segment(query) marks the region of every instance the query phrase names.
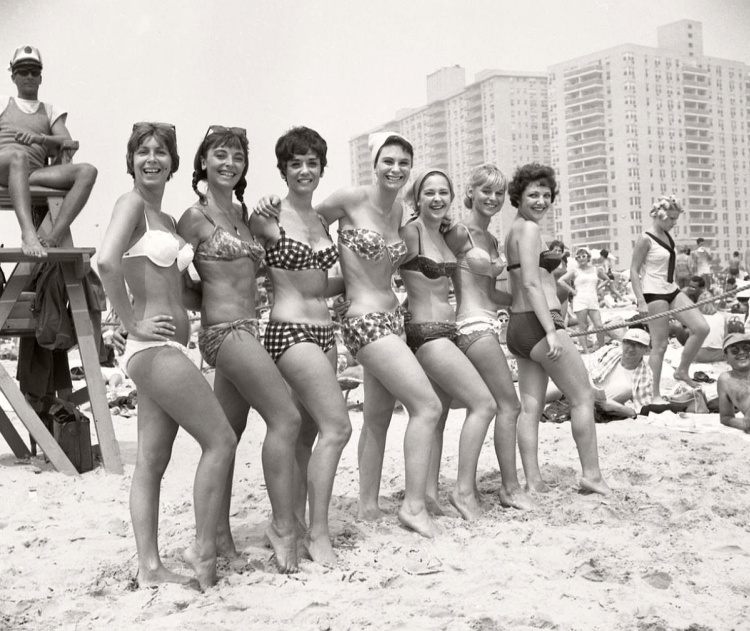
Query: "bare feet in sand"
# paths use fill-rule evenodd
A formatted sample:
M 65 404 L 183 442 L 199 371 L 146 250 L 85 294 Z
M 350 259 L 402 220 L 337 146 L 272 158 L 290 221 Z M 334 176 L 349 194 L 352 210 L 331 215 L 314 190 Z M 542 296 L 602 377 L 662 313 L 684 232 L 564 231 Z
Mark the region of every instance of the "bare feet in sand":
M 473 493 L 464 495 L 460 494 L 455 488 L 449 497 L 450 503 L 456 508 L 464 519 L 468 521 L 472 521 L 478 519 L 484 515 L 483 510 L 479 502 L 478 496 Z
M 205 591 L 208 588 L 216 584 L 217 580 L 216 567 L 216 555 L 211 555 L 205 558 L 199 553 L 195 543 L 190 547 L 185 549 L 183 553 L 183 558 L 193 569 L 196 575 L 201 591 Z
M 376 521 L 381 519 L 386 515 L 377 505 L 373 506 L 364 506 L 360 501 L 358 508 L 357 519 L 365 521 Z
M 405 527 L 410 529 L 427 538 L 433 538 L 441 534 L 443 531 L 439 524 L 434 520 L 430 516 L 425 507 L 417 512 L 410 511 L 405 502 L 401 506 L 398 512 L 398 519 Z
M 446 510 L 444 506 L 439 502 L 439 500 L 433 497 L 427 496 L 425 499 L 426 508 L 429 513 L 434 516 L 446 516 Z
M 21 246 L 23 254 L 35 257 L 46 258 L 47 254 L 35 231 L 22 236 L 22 244 Z
M 274 553 L 279 572 L 284 574 L 297 572 L 299 568 L 298 563 L 297 534 L 294 532 L 282 536 L 272 522 L 268 527 L 265 532 L 266 537 Z
M 217 557 L 222 557 L 228 559 L 235 559 L 240 556 L 237 550 L 231 534 L 232 533 L 229 532 L 225 533 L 217 534 L 216 544 L 217 550 Z
M 675 371 L 673 376 L 675 380 L 681 381 L 685 383 L 692 388 L 696 388 L 700 385 L 691 378 L 687 372 Z
M 536 508 L 536 504 L 527 492 L 519 486 L 512 488 L 501 487 L 499 494 L 500 503 L 504 507 L 508 507 L 523 510 L 532 510 Z
M 592 479 L 582 477 L 579 482 L 580 488 L 584 491 L 592 493 L 596 493 L 607 496 L 611 494 L 611 490 L 603 479 L 604 478 Z
M 167 570 L 161 563 L 156 569 L 149 569 L 139 568 L 137 578 L 138 586 L 142 588 L 156 586 L 165 583 L 172 583 L 184 585 L 195 584 L 196 582 L 194 578 Z
M 338 560 L 329 538 L 325 536 L 313 539 L 308 535 L 305 539 L 305 545 L 312 561 L 325 565 L 334 565 Z
M 550 488 L 543 480 L 539 479 L 540 480 L 527 480 L 526 485 L 526 491 L 530 493 L 546 493 L 550 492 Z

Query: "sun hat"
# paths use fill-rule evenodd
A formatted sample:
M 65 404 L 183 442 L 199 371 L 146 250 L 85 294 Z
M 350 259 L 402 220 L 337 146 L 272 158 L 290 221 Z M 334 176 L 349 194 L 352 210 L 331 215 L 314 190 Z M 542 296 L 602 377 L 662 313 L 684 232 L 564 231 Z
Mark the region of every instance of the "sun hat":
M 723 341 L 722 349 L 725 351 L 730 346 L 737 343 L 744 342 L 750 342 L 750 334 L 744 333 L 730 333 L 726 335 Z
M 43 67 L 41 54 L 38 48 L 26 44 L 15 49 L 10 61 L 9 70 L 13 71 L 17 66 L 36 66 L 40 68 Z
M 647 347 L 650 347 L 650 336 L 648 332 L 642 329 L 638 328 L 631 328 L 626 331 L 622 338 L 622 341 L 630 341 L 641 344 Z

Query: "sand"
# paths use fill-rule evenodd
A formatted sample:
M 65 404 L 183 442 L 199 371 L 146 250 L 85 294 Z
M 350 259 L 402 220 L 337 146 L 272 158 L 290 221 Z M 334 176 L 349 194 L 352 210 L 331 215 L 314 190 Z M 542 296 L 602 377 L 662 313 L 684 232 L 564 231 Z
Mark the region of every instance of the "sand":
M 259 462 L 264 425 L 254 412 L 238 452 L 232 522 L 241 560 L 220 562 L 218 585 L 204 593 L 174 585 L 135 589 L 135 548 L 128 514 L 128 493 L 135 459 L 136 417 L 115 416 L 114 424 L 125 466 L 125 476 L 109 475 L 99 468 L 76 479 L 57 473 L 40 459 L 20 463 L 0 440 L 0 629 L 41 630 L 137 629 L 162 630 L 406 630 L 485 631 L 506 629 L 615 630 L 709 630 L 750 629 L 750 443 L 744 433 L 720 427 L 717 415 L 645 417 L 597 426 L 602 468 L 615 494 L 610 498 L 581 494 L 577 489 L 579 468 L 569 423 L 540 426 L 540 457 L 551 492 L 538 498 L 538 509 L 527 513 L 499 506 L 499 473 L 490 438 L 486 442 L 479 465 L 479 484 L 487 516 L 470 524 L 453 514 L 439 519 L 447 533 L 430 541 L 400 527 L 395 515 L 404 487 L 402 444 L 406 415 L 394 415 L 384 469 L 381 498 L 388 517 L 374 524 L 356 521 L 357 480 L 356 445 L 362 423 L 360 387 L 349 398 L 354 434 L 344 453 L 335 484 L 331 518 L 339 565 L 329 569 L 304 560 L 297 575 L 279 575 L 263 538 L 270 511 Z M 163 485 L 160 542 L 166 566 L 186 573 L 179 553 L 190 543 L 194 526 L 191 485 L 199 447 L 181 431 Z M 441 485 L 445 500 L 455 478 L 457 442 L 464 411 L 452 410 L 447 426 Z

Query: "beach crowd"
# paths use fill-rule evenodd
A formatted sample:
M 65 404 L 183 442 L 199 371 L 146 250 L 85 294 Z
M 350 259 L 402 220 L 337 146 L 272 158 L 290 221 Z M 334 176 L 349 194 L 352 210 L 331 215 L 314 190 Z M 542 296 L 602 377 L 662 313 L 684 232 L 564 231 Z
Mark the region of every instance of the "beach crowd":
M 676 409 L 661 390 L 663 359 L 671 338 L 680 337 L 684 348 L 673 377 L 694 390 L 699 384 L 689 370 L 710 337 L 715 358 L 727 361 L 731 369 L 719 378 L 718 408 L 722 422 L 747 432 L 750 403 L 750 336 L 742 329 L 728 333 L 724 320 L 715 333 L 700 305 L 711 295 L 711 252 L 700 242 L 691 260 L 669 235 L 683 210 L 675 196 L 657 199 L 650 210 L 650 226 L 636 240 L 628 284 L 614 272 L 608 253 L 577 249 L 569 267 L 563 242 L 543 240 L 539 225 L 554 203 L 560 187 L 552 167 L 534 163 L 519 166 L 509 179 L 494 164 L 478 164 L 461 184 L 440 167 L 412 173 L 414 150 L 409 140 L 397 132 L 378 132 L 369 137 L 373 184 L 341 188 L 322 200 L 312 200 L 327 166 L 327 143 L 316 130 L 295 126 L 278 137 L 274 157 L 285 191 L 247 204 L 248 141 L 245 128 L 210 124 L 192 160 L 194 202 L 177 220 L 161 206 L 166 186 L 180 165 L 176 128 L 167 122 L 135 122 L 126 149 L 126 167 L 134 186 L 117 199 L 98 256 L 98 272 L 120 324 L 114 338 L 121 352 L 119 363 L 138 390 L 138 451 L 129 500 L 141 586 L 198 581 L 203 590 L 217 582 L 217 556 L 237 557 L 230 521 L 235 452 L 253 407 L 268 426 L 261 456 L 272 518 L 266 532 L 280 572 L 297 572 L 302 557 L 327 565 L 337 562 L 327 519 L 338 463 L 353 431 L 338 377 L 341 354 L 362 369 L 364 423 L 359 440 L 359 520 L 380 519 L 379 492 L 388 431 L 395 405 L 400 402 L 409 417 L 403 444 L 405 487 L 397 518 L 404 527 L 430 539 L 441 535 L 442 506 L 438 486 L 445 424 L 452 406 L 466 409 L 458 450 L 458 472 L 448 500 L 465 520 L 479 519 L 484 512 L 476 481 L 479 455 L 490 427 L 502 481 L 499 499 L 506 508 L 533 510 L 535 494 L 548 491 L 538 454 L 539 425 L 548 401 L 565 397 L 581 468 L 580 489 L 585 493 L 611 494 L 600 467 L 595 420 L 632 418 L 648 406 Z M 14 51 L 10 73 L 19 95 L 0 99 L 0 184 L 7 187 L 21 227 L 23 252 L 41 258 L 58 243 L 84 205 L 96 179 L 96 168 L 85 164 L 47 165 L 47 160 L 69 137 L 65 113 L 37 100 L 43 62 L 37 48 L 25 46 Z M 158 544 L 160 489 L 179 427 L 189 433 L 202 448 L 194 479 L 195 539 L 184 555 L 195 576 L 174 573 L 162 564 Z M 38 235 L 28 194 L 30 184 L 69 189 L 53 232 Z M 633 304 L 644 324 L 624 322 L 619 332 L 604 336 L 601 304 Z M 197 341 L 204 363 L 215 370 L 213 388 L 187 353 L 191 333 L 190 310 L 201 314 Z M 489 224 L 507 200 L 514 211 L 504 235 L 492 235 Z M 273 299 L 265 322 L 258 317 L 264 303 L 257 286 L 263 275 Z M 457 195 L 469 213 L 459 222 L 448 211 Z M 729 277 L 740 277 L 739 254 L 730 261 Z M 516 452 L 520 456 L 525 483 L 518 478 Z M 593 325 L 597 343 L 590 345 L 588 323 Z M 395 275 L 406 292 L 395 291 Z

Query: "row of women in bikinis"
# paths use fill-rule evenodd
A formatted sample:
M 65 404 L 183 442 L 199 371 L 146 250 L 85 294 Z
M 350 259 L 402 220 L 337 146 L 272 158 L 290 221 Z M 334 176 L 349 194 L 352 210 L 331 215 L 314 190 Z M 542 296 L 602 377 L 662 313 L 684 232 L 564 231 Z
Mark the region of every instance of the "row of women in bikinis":
M 455 193 L 453 182 L 442 169 L 429 169 L 415 178 L 405 197 L 400 194 L 411 177 L 413 147 L 400 133 L 384 132 L 370 136 L 374 184 L 340 189 L 315 206 L 312 199 L 327 164 L 327 144 L 316 131 L 295 126 L 278 139 L 274 152 L 287 194 L 263 197 L 250 213 L 244 201 L 249 146 L 243 128 L 210 126 L 193 160 L 193 187 L 198 198 L 177 223 L 160 209 L 165 185 L 179 164 L 174 127 L 161 123 L 137 123 L 128 144 L 127 165 L 135 186 L 118 200 L 99 255 L 99 267 L 106 290 L 129 336 L 122 361 L 139 391 L 138 455 L 130 497 L 141 584 L 191 580 L 162 566 L 157 543 L 159 489 L 178 426 L 192 434 L 203 449 L 195 477 L 196 538 L 184 556 L 204 589 L 216 582 L 216 557 L 238 555 L 229 523 L 234 453 L 253 407 L 268 425 L 261 456 L 272 513 L 266 534 L 281 572 L 296 572 L 301 557 L 325 564 L 337 561 L 328 516 L 337 465 L 353 430 L 337 378 L 337 349 L 328 299 L 342 295 L 339 324 L 347 350 L 364 369 L 364 421 L 359 440 L 359 520 L 381 519 L 380 486 L 388 430 L 396 400 L 402 403 L 409 417 L 404 434 L 404 496 L 396 515 L 403 526 L 429 538 L 443 532 L 439 517 L 455 510 L 467 520 L 480 518 L 487 505 L 477 486 L 478 459 L 488 429 L 494 419 L 494 445 L 503 480 L 497 496 L 501 505 L 527 510 L 535 504 L 528 492 L 546 490 L 536 458 L 536 426 L 541 410 L 523 408 L 530 420 L 519 438 L 527 486 L 520 485 L 516 467 L 516 430 L 521 407 L 500 341 L 497 307 L 512 303 L 517 325 L 508 342 L 537 390 L 534 364 L 549 372 L 551 361 L 567 374 L 576 373 L 577 365 L 562 366 L 573 345 L 559 342 L 549 309 L 523 295 L 508 295 L 494 286 L 505 265 L 488 224 L 503 205 L 507 188 L 518 213 L 504 246 L 516 263 L 512 285 L 523 292 L 535 275 L 553 276 L 537 224 L 555 198 L 554 171 L 540 165 L 521 166 L 510 185 L 496 166 L 484 164 L 471 171 L 462 195 L 469 216 L 449 227 L 448 212 Z M 467 409 L 459 440 L 457 482 L 442 493 L 439 485 L 443 430 L 453 401 Z M 583 467 L 582 487 L 599 493 L 608 491 L 599 471 L 592 420 L 576 437 Z M 215 369 L 213 392 L 185 352 L 190 330 L 186 308 L 201 311 L 199 347 L 204 360 Z M 273 302 L 263 340 L 259 336 L 257 278 L 263 260 L 273 291 Z M 392 276 L 399 269 L 407 291 L 409 319 L 392 288 Z M 587 386 L 568 376 L 562 384 L 577 404 Z M 333 243 L 327 226 L 338 222 L 338 247 Z M 192 257 L 199 282 L 184 273 Z M 338 261 L 342 276 L 328 277 Z M 539 260 L 529 270 L 528 251 Z M 448 300 L 453 286 L 457 307 Z

